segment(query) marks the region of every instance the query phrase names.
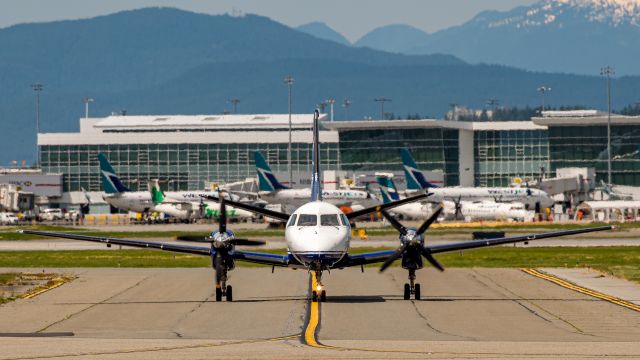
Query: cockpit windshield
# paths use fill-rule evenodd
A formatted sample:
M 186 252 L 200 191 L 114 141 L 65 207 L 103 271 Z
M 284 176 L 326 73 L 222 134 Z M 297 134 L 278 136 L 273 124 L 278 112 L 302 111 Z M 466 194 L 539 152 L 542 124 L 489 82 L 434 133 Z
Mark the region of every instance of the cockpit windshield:
M 299 217 L 298 221 L 297 226 L 317 226 L 318 224 L 318 220 L 317 215 L 313 214 L 300 214 Z
M 337 214 L 326 214 L 324 215 L 320 215 L 321 219 L 321 226 L 339 226 L 340 224 Z

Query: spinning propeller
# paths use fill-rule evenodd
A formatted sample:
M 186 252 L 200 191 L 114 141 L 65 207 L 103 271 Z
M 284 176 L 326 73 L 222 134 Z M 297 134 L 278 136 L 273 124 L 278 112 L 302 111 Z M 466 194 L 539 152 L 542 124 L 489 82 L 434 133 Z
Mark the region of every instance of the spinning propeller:
M 384 271 L 395 261 L 400 258 L 406 253 L 412 253 L 423 257 L 432 265 L 441 271 L 444 271 L 444 267 L 434 258 L 429 249 L 424 247 L 424 237 L 423 235 L 426 231 L 436 220 L 442 211 L 444 209 L 440 205 L 435 212 L 417 229 L 411 228 L 407 228 L 387 212 L 384 210 L 381 211 L 382 214 L 389 222 L 400 234 L 401 245 L 392 255 L 387 258 L 380 268 L 380 272 Z
M 264 241 L 235 238 L 235 234 L 231 231 L 227 231 L 227 223 L 226 202 L 224 196 L 220 196 L 219 217 L 218 216 L 219 226 L 218 231 L 206 236 L 196 235 L 177 236 L 177 240 L 183 241 L 198 242 L 211 243 L 213 248 L 218 252 L 222 249 L 227 249 L 234 245 L 251 246 L 259 246 L 267 244 Z

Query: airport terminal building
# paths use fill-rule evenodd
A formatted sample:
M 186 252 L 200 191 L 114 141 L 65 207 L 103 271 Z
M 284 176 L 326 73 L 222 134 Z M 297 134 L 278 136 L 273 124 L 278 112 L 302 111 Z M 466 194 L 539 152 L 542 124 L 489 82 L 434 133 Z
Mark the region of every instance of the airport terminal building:
M 553 176 L 557 168 L 574 167 L 595 167 L 597 181 L 607 179 L 606 138 L 607 115 L 594 111 L 570 111 L 566 112 L 545 112 L 544 116 L 531 121 L 473 122 L 440 120 L 330 121 L 322 116 L 322 165 L 324 170 L 343 170 L 355 175 L 382 171 L 402 172 L 399 148 L 409 147 L 421 169 L 442 173 L 442 184 L 448 186 L 508 186 L 514 178 L 535 179 L 542 175 Z M 63 191 L 77 191 L 82 188 L 98 192 L 101 187 L 96 154 L 105 153 L 123 180 L 134 189 L 145 189 L 148 178 L 159 178 L 169 190 L 202 189 L 212 182 L 223 183 L 243 180 L 256 175 L 252 153 L 259 150 L 266 156 L 274 171 L 286 173 L 288 168 L 289 118 L 287 114 L 255 115 L 126 116 L 81 119 L 79 133 L 48 133 L 37 135 L 43 171 L 63 174 Z M 640 158 L 638 154 L 640 135 L 640 118 L 614 115 L 612 119 L 613 180 L 615 184 L 640 186 Z M 294 114 L 292 118 L 292 166 L 294 172 L 302 174 L 310 172 L 312 114 Z

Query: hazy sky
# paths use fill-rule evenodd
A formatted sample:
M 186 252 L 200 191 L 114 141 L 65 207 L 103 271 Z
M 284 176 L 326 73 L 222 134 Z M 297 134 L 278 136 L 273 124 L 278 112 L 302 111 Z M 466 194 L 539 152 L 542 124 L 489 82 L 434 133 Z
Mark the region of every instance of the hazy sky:
M 253 13 L 266 16 L 290 26 L 296 26 L 313 21 L 323 21 L 352 41 L 356 40 L 367 32 L 379 26 L 397 23 L 405 23 L 430 32 L 460 24 L 472 17 L 482 10 L 507 10 L 520 5 L 532 4 L 535 0 L 339 0 L 190 0 L 178 1 L 156 0 L 0 0 L 0 28 L 19 23 L 84 18 L 107 14 L 122 10 L 153 6 L 170 6 L 198 12 L 213 14 L 230 13 L 235 9 L 247 13 Z

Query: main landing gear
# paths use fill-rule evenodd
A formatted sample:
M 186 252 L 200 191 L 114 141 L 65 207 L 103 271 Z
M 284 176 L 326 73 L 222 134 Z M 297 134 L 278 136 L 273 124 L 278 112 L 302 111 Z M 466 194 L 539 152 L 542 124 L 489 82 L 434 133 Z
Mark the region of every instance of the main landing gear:
M 326 291 L 325 291 L 321 281 L 322 273 L 321 271 L 316 271 L 315 274 L 316 284 L 316 288 L 312 289 L 312 293 L 311 298 L 312 302 L 326 302 Z
M 410 300 L 412 294 L 416 300 L 420 300 L 421 296 L 420 284 L 414 283 L 416 277 L 415 273 L 415 269 L 409 269 L 409 283 L 404 283 L 404 300 Z
M 215 296 L 216 294 L 216 301 L 218 302 L 222 301 L 222 298 L 225 297 L 226 301 L 229 302 L 233 301 L 233 290 L 231 285 L 226 285 L 227 279 L 227 271 L 221 271 L 220 278 L 217 282 L 215 292 L 216 290 Z

